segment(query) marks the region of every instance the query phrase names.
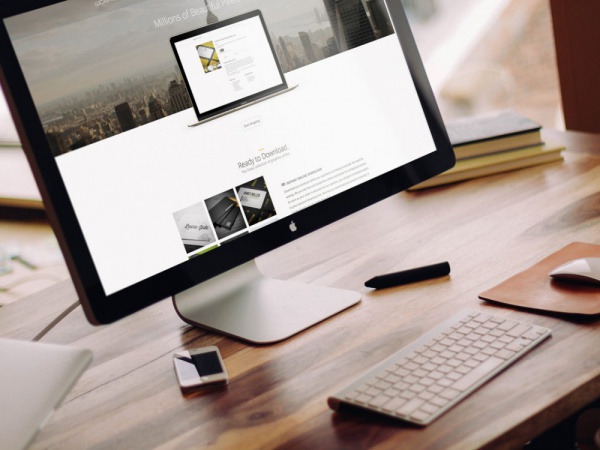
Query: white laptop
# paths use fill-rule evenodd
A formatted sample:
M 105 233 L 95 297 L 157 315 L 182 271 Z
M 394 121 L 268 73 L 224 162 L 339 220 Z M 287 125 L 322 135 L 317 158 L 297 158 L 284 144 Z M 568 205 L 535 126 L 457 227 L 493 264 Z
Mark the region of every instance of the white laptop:
M 0 339 L 0 446 L 3 450 L 24 449 L 31 443 L 36 434 L 44 425 L 92 360 L 92 354 L 90 350 L 81 349 L 45 343 Z
M 269 35 L 261 10 L 256 10 L 172 37 L 170 42 L 190 96 L 198 121 L 188 126 L 193 127 L 253 105 L 294 89 L 298 86 L 289 87 Z

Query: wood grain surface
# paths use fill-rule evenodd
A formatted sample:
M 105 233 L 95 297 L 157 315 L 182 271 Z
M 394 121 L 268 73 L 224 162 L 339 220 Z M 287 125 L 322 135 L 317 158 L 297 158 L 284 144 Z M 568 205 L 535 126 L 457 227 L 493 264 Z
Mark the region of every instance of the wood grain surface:
M 45 337 L 44 341 L 91 348 L 95 360 L 34 443 L 33 448 L 80 449 L 216 448 L 233 449 L 446 449 L 516 448 L 600 396 L 600 321 L 529 312 L 491 305 L 478 300 L 478 294 L 573 241 L 600 244 L 600 136 L 546 131 L 547 135 L 566 143 L 565 161 L 424 191 L 399 194 L 258 259 L 259 266 L 268 276 L 361 291 L 364 300 L 358 305 L 280 344 L 257 347 L 185 325 L 176 315 L 170 301 L 161 302 L 109 326 L 93 327 L 87 323 L 79 307 Z M 335 413 L 327 408 L 326 398 L 354 380 L 359 375 L 461 308 L 472 308 L 552 328 L 553 336 L 425 429 L 373 415 Z M 71 283 L 67 282 L 0 309 L 0 336 L 28 340 L 76 298 Z M 229 387 L 182 396 L 172 366 L 173 351 L 217 344 L 221 351 L 231 379 Z M 447 260 L 453 269 L 449 277 L 378 291 L 362 286 L 371 276 Z

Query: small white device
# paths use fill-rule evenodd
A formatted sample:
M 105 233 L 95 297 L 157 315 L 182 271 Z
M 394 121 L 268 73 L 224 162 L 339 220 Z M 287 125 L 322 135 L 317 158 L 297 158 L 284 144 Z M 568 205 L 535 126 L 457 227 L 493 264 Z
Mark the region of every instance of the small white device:
M 565 281 L 583 282 L 600 286 L 600 258 L 580 258 L 568 262 L 556 268 L 548 274 L 550 275 L 548 276 Z
M 228 375 L 219 351 L 216 346 L 208 346 L 188 351 L 178 352 L 174 354 L 174 366 L 178 381 L 181 389 L 185 391 L 206 386 L 225 385 L 228 383 Z

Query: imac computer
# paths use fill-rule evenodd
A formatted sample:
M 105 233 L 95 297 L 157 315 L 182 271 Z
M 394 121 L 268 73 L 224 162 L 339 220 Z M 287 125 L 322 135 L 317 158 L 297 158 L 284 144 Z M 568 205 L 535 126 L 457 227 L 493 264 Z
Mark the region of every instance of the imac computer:
M 400 0 L 24 0 L 0 3 L 0 79 L 53 226 L 87 317 L 94 324 L 110 323 L 165 298 L 173 297 L 176 311 L 186 322 L 258 344 L 280 341 L 359 302 L 360 293 L 269 278 L 258 272 L 253 259 L 452 167 L 455 159 Z

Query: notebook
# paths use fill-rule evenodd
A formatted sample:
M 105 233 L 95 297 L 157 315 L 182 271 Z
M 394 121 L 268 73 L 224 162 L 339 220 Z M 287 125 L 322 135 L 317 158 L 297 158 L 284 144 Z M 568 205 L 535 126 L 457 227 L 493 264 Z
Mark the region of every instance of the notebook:
M 199 121 L 189 126 L 195 126 L 292 90 L 298 86 L 289 87 L 271 41 L 261 12 L 256 10 L 172 37 L 170 42 L 197 117 Z
M 24 449 L 31 443 L 37 433 L 49 419 L 54 411 L 92 360 L 92 351 L 64 346 L 34 342 L 0 339 L 0 359 L 2 366 L 0 373 L 0 446 L 3 450 Z

